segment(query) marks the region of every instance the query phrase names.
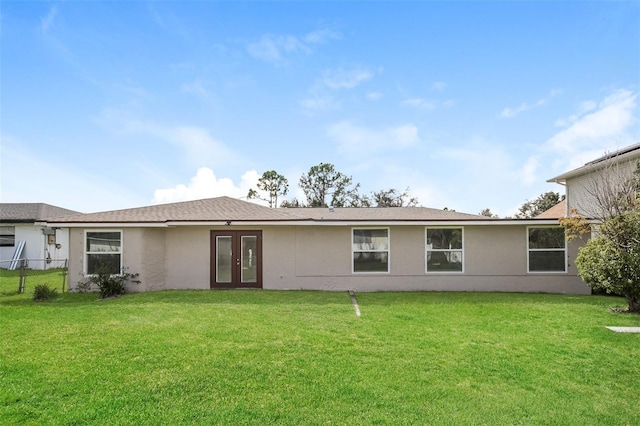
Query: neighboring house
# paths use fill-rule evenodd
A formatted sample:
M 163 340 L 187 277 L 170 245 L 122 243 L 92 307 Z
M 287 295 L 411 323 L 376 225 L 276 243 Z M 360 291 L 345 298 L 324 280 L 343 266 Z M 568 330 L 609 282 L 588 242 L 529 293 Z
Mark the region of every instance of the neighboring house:
M 385 208 L 270 208 L 226 197 L 88 214 L 83 214 L 46 220 L 49 227 L 70 228 L 69 276 L 74 277 L 95 273 L 101 265 L 116 273 L 126 267 L 130 273 L 139 273 L 140 284 L 134 285 L 128 290 L 240 288 L 378 291 L 489 291 L 570 293 L 587 294 L 591 291 L 578 277 L 574 263 L 579 242 L 567 243 L 556 218 L 514 219 L 505 220 L 420 207 Z M 73 277 L 69 284 L 71 291 L 78 287 Z
M 565 215 L 574 208 L 583 216 L 594 219 L 599 219 L 604 216 L 596 197 L 600 194 L 609 191 L 617 192 L 617 189 L 621 183 L 631 178 L 640 160 L 640 144 L 636 144 L 606 155 L 575 169 L 548 180 L 547 182 L 554 182 L 566 186 L 566 208 Z
M 567 210 L 567 203 L 566 198 L 555 205 L 534 217 L 537 219 L 559 219 L 566 216 Z
M 37 223 L 52 218 L 74 214 L 79 214 L 78 212 L 42 203 L 0 203 L 0 268 L 8 268 L 17 248 L 21 249 L 20 258 L 29 259 L 29 267 L 35 269 L 47 269 L 52 260 L 64 260 L 68 258 L 69 252 L 69 234 L 67 229 L 63 229 L 41 225 Z M 59 262 L 53 266 L 61 266 Z

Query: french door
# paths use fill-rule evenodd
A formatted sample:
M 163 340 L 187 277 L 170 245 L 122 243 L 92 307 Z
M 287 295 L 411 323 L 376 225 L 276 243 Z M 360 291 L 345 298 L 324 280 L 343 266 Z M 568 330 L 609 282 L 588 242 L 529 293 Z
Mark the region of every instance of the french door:
M 211 267 L 210 288 L 262 288 L 262 231 L 211 231 Z

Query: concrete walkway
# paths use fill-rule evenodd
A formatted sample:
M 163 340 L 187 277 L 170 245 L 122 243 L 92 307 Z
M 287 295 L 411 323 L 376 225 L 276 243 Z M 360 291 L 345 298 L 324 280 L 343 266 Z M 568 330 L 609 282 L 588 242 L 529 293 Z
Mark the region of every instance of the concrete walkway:
M 640 327 L 625 327 L 607 326 L 606 328 L 615 332 L 628 333 L 640 333 Z

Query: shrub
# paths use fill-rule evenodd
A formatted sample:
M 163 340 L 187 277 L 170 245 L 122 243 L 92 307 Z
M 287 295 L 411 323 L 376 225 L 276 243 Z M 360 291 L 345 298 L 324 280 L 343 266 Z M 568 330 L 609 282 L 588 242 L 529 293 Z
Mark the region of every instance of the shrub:
M 33 301 L 47 301 L 53 299 L 57 297 L 57 290 L 51 288 L 46 284 L 40 284 L 35 286 L 34 290 Z
M 581 248 L 575 262 L 580 276 L 593 290 L 622 295 L 626 298 L 629 311 L 640 313 L 640 209 L 627 211 L 606 220 L 599 229 L 599 235 L 589 240 L 586 245 Z
M 78 289 L 81 291 L 89 291 L 94 284 L 99 290 L 101 298 L 111 297 L 121 295 L 126 293 L 126 284 L 129 282 L 137 284 L 141 282 L 134 279 L 140 274 L 134 273 L 129 273 L 124 270 L 119 274 L 112 274 L 109 268 L 105 266 L 98 268 L 96 273 L 86 277 L 84 280 L 78 283 Z

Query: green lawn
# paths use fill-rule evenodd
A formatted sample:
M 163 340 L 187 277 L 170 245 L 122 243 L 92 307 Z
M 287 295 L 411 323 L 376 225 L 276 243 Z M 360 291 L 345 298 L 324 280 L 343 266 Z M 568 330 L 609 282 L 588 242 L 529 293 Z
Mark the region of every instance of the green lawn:
M 25 292 L 33 293 L 34 287 L 40 284 L 45 284 L 59 292 L 63 291 L 63 286 L 66 291 L 68 278 L 65 270 L 61 268 L 54 268 L 46 270 L 37 270 L 27 269 L 24 284 Z M 0 297 L 17 293 L 19 288 L 21 271 L 19 269 L 15 270 L 0 269 Z
M 607 325 L 640 326 L 640 316 L 610 313 L 608 307 L 623 305 L 623 299 L 591 296 L 460 293 L 357 293 L 362 316 L 357 319 L 347 293 L 247 291 L 172 291 L 138 294 L 100 301 L 95 294 L 63 294 L 52 302 L 32 303 L 30 294 L 17 295 L 3 290 L 0 283 L 0 424 L 292 424 L 390 424 L 548 424 L 552 425 L 639 424 L 640 334 L 617 334 L 603 328 Z

